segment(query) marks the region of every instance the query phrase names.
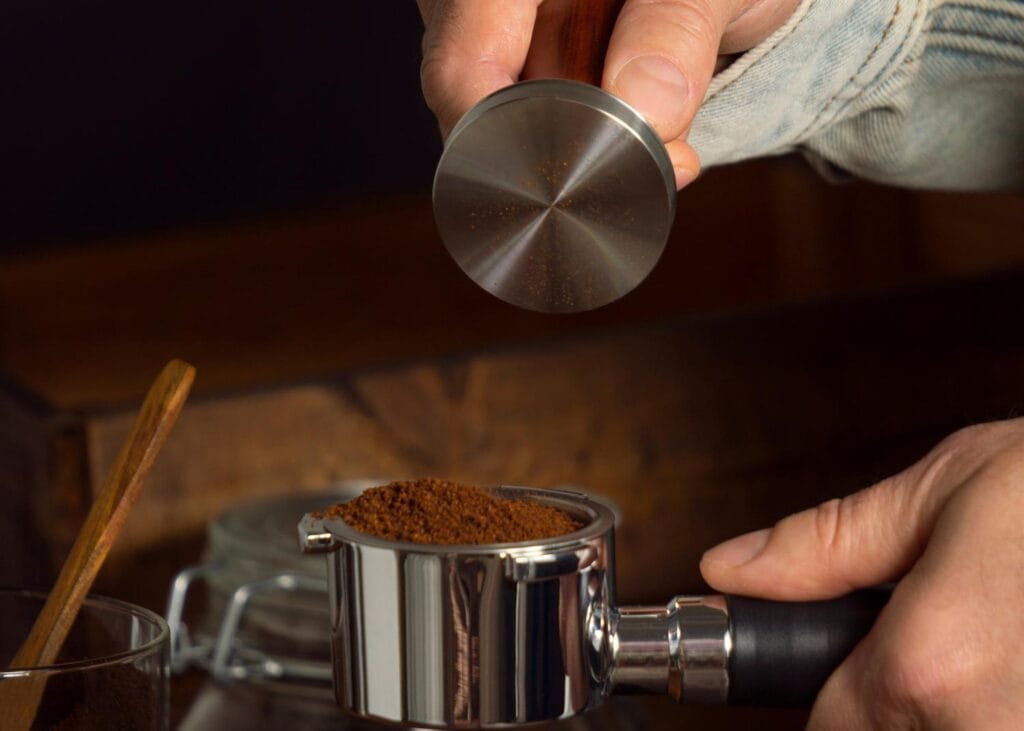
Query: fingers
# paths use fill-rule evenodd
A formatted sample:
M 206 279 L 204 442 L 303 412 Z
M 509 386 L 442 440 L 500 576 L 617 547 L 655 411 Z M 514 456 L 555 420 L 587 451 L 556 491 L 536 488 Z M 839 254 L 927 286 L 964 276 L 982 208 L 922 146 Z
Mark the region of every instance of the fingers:
M 873 723 L 869 712 L 859 700 L 865 696 L 863 685 L 865 678 L 863 671 L 865 658 L 870 656 L 867 641 L 863 641 L 831 676 L 817 696 L 807 726 L 807 731 L 855 731 L 874 728 L 877 724 Z
M 696 152 L 682 137 L 669 141 L 665 145 L 674 169 L 677 190 L 683 188 L 697 178 L 700 171 L 700 162 Z
M 1024 667 L 1018 650 L 1024 643 L 1024 625 L 1019 608 L 1023 590 L 1016 578 L 1024 565 L 1024 551 L 1019 550 L 1024 496 L 1024 420 L 971 427 L 951 436 L 911 469 L 854 496 L 784 519 L 771 530 L 748 534 L 709 551 L 701 567 L 708 581 L 719 589 L 779 599 L 819 598 L 897 577 L 911 564 L 869 633 L 829 679 L 816 700 L 808 726 L 811 731 L 941 728 L 1017 729 L 1024 710 Z
M 808 600 L 835 597 L 854 589 L 894 580 L 903 575 L 920 556 L 939 517 L 956 490 L 976 479 L 978 471 L 997 453 L 1016 470 L 1018 453 L 1024 453 L 1024 419 L 967 427 L 944 440 L 923 459 L 900 474 L 841 500 L 833 500 L 783 519 L 772 528 L 740 536 L 705 552 L 700 568 L 706 580 L 717 590 L 781 600 Z
M 947 616 L 936 615 L 933 603 L 935 592 L 929 590 L 919 571 L 915 571 L 900 584 L 868 634 L 830 677 L 816 698 L 808 724 L 808 731 L 858 731 L 862 729 L 915 729 L 923 727 L 924 696 L 933 692 L 930 686 L 941 668 L 933 661 L 939 659 L 934 648 L 952 646 L 960 633 L 955 630 L 935 645 L 936 633 L 949 633 L 952 616 L 948 611 L 951 606 L 947 600 L 939 605 Z
M 922 460 L 900 474 L 842 499 L 832 500 L 779 521 L 774 527 L 744 535 L 712 548 L 702 557 L 701 570 L 707 582 L 720 591 L 784 600 L 812 600 L 837 596 L 855 589 L 895 580 L 904 574 L 919 557 L 950 493 L 969 475 L 978 458 L 964 458 L 969 445 L 977 445 L 976 430 L 967 429 L 943 441 Z M 986 450 L 973 449 L 980 455 Z
M 920 514 L 914 491 L 898 489 L 898 480 L 889 480 L 840 500 L 831 500 L 815 508 L 787 517 L 771 528 L 744 535 L 717 546 L 704 554 L 700 567 L 705 578 L 717 590 L 780 600 L 808 600 L 838 596 L 856 588 L 878 584 L 899 577 L 910 567 L 922 549 L 921 522 L 930 516 Z
M 627 0 L 618 18 L 606 57 L 603 86 L 629 103 L 643 115 L 665 141 L 679 137 L 689 125 L 701 103 L 713 72 L 722 35 L 728 24 L 743 4 L 743 0 Z
M 949 535 L 943 536 L 962 558 L 953 563 L 929 550 L 915 568 L 899 586 L 870 633 L 833 674 L 817 697 L 808 726 L 809 731 L 841 731 L 859 729 L 977 728 L 992 729 L 1018 729 L 1024 702 L 1024 670 L 1017 658 L 1017 648 L 1024 636 L 1014 597 L 998 589 L 993 591 L 991 577 L 982 578 L 973 558 L 990 538 L 965 544 Z M 983 528 L 975 519 L 964 516 L 963 526 Z M 995 542 L 1005 545 L 1008 535 L 997 530 Z
M 730 22 L 723 35 L 720 53 L 729 54 L 741 52 L 752 48 L 770 35 L 787 21 L 799 4 L 801 0 L 759 0 L 742 10 Z
M 438 118 L 443 136 L 447 134 L 463 114 L 481 98 L 516 81 L 522 69 L 528 51 L 539 0 L 505 0 L 501 3 L 481 2 L 477 0 L 420 0 L 419 4 L 426 27 L 424 38 L 421 77 L 424 95 L 428 105 Z
M 606 58 L 603 86 L 629 103 L 643 115 L 665 141 L 676 173 L 677 187 L 682 188 L 696 177 L 699 167 L 696 154 L 685 142 L 685 136 L 703 100 L 720 53 L 734 53 L 749 49 L 768 36 L 788 19 L 801 0 L 626 0 L 613 33 Z

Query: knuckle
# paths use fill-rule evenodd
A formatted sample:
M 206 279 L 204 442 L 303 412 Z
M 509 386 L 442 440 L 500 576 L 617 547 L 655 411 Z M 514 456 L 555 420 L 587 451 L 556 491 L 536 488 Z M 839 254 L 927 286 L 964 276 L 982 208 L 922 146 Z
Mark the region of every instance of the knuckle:
M 444 109 L 450 90 L 458 80 L 458 70 L 453 58 L 451 39 L 459 37 L 464 31 L 458 4 L 447 0 L 442 0 L 429 4 L 424 15 L 426 29 L 422 41 L 422 58 L 420 66 L 420 75 L 421 85 L 428 107 L 436 114 Z
M 850 550 L 856 550 L 857 537 L 855 533 L 857 504 L 863 497 L 862 493 L 857 493 L 843 498 L 832 499 L 817 506 L 814 515 L 815 536 L 819 554 L 827 565 L 837 568 L 847 565 L 846 559 Z
M 442 113 L 445 109 L 450 89 L 457 77 L 457 72 L 452 63 L 442 54 L 428 51 L 424 56 L 420 66 L 420 76 L 422 89 L 427 106 L 436 114 Z
M 940 704 L 958 685 L 956 678 L 939 664 L 919 652 L 914 655 L 902 655 L 890 654 L 888 659 L 879 666 L 879 708 L 884 709 L 890 714 L 920 718 L 932 717 Z
M 948 633 L 936 631 L 929 633 L 915 632 L 913 639 L 908 632 L 887 644 L 878 660 L 876 679 L 879 707 L 891 715 L 927 720 L 941 717 L 944 709 L 990 681 L 990 675 L 981 654 L 976 648 L 950 641 Z M 923 611 L 907 618 L 903 626 L 920 628 L 931 621 L 929 612 Z
M 678 0 L 638 0 L 629 7 L 629 12 L 620 16 L 620 22 L 627 27 L 634 27 L 638 30 L 655 29 L 654 34 L 637 33 L 650 41 L 656 39 L 668 41 L 675 45 L 689 46 L 693 44 L 717 49 L 721 37 L 722 27 L 712 3 L 707 0 L 700 0 L 685 2 Z M 671 51 L 676 49 L 663 49 Z
M 818 505 L 815 511 L 814 520 L 816 539 L 823 555 L 829 556 L 842 539 L 840 535 L 843 509 L 842 507 L 843 501 L 837 498 Z
M 1017 419 L 980 423 L 961 428 L 942 441 L 934 450 L 961 453 L 988 453 L 1005 448 L 1024 448 L 1024 419 Z
M 918 463 L 910 468 L 907 472 L 908 481 L 924 496 L 937 487 L 953 487 L 965 476 L 971 473 L 980 463 L 980 458 L 985 450 L 982 446 L 988 439 L 990 425 L 984 424 L 962 428 L 943 439 Z
M 678 27 L 681 32 L 686 34 L 695 41 L 703 45 L 717 49 L 721 38 L 722 29 L 709 2 L 694 2 L 686 5 L 686 11 L 680 14 L 678 21 Z
M 958 430 L 944 440 L 939 444 L 949 450 L 962 450 L 998 437 L 1003 430 L 1001 423 L 992 422 L 969 425 Z
M 1013 420 L 975 424 L 959 429 L 938 443 L 922 460 L 907 471 L 907 477 L 926 493 L 936 487 L 941 487 L 944 494 L 962 483 L 990 463 L 1024 463 L 1024 419 Z
M 443 59 L 436 54 L 428 51 L 424 53 L 420 66 L 420 79 L 425 93 L 430 93 L 437 86 L 441 83 L 445 75 L 444 68 L 445 65 Z
M 436 31 L 444 27 L 450 23 L 457 22 L 459 18 L 459 4 L 451 0 L 418 0 L 422 17 L 429 32 Z
M 851 590 L 856 587 L 856 553 L 862 549 L 865 540 L 879 540 L 880 536 L 874 535 L 874 517 L 883 503 L 870 489 L 839 498 L 832 499 L 820 504 L 813 509 L 814 550 L 824 570 L 837 581 Z

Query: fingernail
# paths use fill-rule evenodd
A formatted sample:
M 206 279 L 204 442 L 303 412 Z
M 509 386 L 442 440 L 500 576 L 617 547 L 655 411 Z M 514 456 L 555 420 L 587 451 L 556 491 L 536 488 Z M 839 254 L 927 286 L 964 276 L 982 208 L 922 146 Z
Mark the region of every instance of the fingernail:
M 687 101 L 687 81 L 677 67 L 666 59 L 655 56 L 641 56 L 631 60 L 620 70 L 612 82 L 612 90 L 638 111 L 661 133 L 669 133 L 682 123 Z
M 771 533 L 770 529 L 764 529 L 745 534 L 727 541 L 712 548 L 705 553 L 702 560 L 721 564 L 733 568 L 746 564 L 757 556 L 765 546 Z

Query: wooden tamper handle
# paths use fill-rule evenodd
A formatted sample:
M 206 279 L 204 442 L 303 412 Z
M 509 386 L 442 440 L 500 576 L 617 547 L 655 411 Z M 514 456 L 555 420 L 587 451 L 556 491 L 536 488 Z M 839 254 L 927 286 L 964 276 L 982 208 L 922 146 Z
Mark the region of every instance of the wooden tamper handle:
M 564 78 L 600 86 L 606 53 L 613 29 L 624 0 L 546 0 L 539 7 L 534 31 L 522 79 L 541 78 Z

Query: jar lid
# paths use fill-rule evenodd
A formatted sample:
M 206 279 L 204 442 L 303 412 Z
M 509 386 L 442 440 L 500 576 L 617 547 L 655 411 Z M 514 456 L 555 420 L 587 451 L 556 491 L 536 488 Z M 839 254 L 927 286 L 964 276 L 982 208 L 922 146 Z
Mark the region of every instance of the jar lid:
M 268 570 L 291 571 L 322 576 L 324 572 L 322 558 L 303 554 L 299 549 L 297 541 L 297 524 L 305 513 L 323 509 L 333 504 L 353 499 L 369 487 L 386 484 L 386 480 L 359 479 L 339 482 L 320 492 L 272 496 L 231 508 L 209 523 L 207 531 L 207 556 L 209 560 L 229 563 L 246 562 L 257 562 L 266 574 Z

